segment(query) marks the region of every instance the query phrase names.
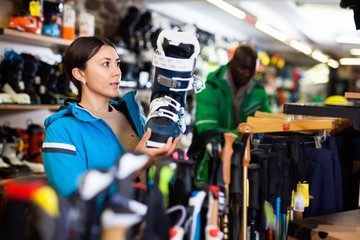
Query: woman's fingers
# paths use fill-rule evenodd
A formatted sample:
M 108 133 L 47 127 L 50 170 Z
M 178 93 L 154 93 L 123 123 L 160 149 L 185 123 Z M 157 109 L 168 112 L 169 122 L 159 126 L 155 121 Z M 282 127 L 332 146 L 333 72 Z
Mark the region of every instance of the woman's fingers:
M 137 145 L 135 149 L 135 151 L 139 151 L 142 152 L 145 147 L 146 149 L 146 144 L 149 139 L 151 135 L 151 130 L 152 129 L 148 128 L 141 139 Z
M 180 138 L 178 137 L 176 137 L 171 146 L 170 150 L 170 154 L 172 154 L 174 152 L 180 141 Z
M 173 141 L 173 137 L 169 137 L 164 146 L 160 148 L 150 148 L 146 147 L 146 144 L 149 139 L 151 135 L 151 130 L 149 127 L 139 142 L 135 149 L 135 151 L 144 153 L 148 155 L 149 156 L 149 160 L 147 164 L 146 163 L 146 167 L 149 167 L 155 162 L 159 159 L 163 157 L 170 156 L 175 150 L 180 141 L 180 137 L 176 137 Z
M 145 144 L 147 141 L 147 139 L 148 141 L 151 135 L 151 130 L 149 127 L 144 134 L 141 140 L 144 140 Z
M 173 137 L 169 137 L 165 145 L 161 148 L 164 152 L 168 152 L 170 149 L 173 141 Z
M 153 162 L 163 157 L 170 156 L 175 150 L 181 138 L 177 137 L 173 141 L 173 137 L 169 137 L 164 146 L 160 148 L 148 148 L 146 147 L 146 143 L 150 137 L 151 136 L 151 132 L 150 127 L 144 134 L 137 146 L 135 150 L 136 151 L 140 152 L 145 153 L 149 156 L 150 160 L 150 162 Z

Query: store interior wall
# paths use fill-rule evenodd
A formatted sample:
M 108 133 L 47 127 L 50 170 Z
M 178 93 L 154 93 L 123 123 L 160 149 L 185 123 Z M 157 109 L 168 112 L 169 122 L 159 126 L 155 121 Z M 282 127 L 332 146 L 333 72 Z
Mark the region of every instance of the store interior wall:
M 329 91 L 329 79 L 325 79 L 323 83 L 311 82 L 307 84 L 301 84 L 305 74 L 310 68 L 299 67 L 288 62 L 281 62 L 282 58 L 281 53 L 277 54 L 269 54 L 262 52 L 261 44 L 257 46 L 263 57 L 263 64 L 262 71 L 257 76 L 267 84 L 266 88 L 270 98 L 274 112 L 281 111 L 281 105 L 286 102 L 302 101 L 303 102 L 311 102 L 321 92 L 323 100 L 330 94 L 341 94 L 341 90 L 337 91 Z M 145 45 L 145 50 L 134 54 L 127 46 L 121 43 L 122 36 L 119 36 L 119 27 L 126 16 L 131 7 L 138 9 L 139 14 L 144 14 L 147 10 L 147 1 L 140 0 L 128 1 L 118 1 L 112 0 L 104 1 L 78 0 L 75 5 L 77 14 L 83 11 L 93 14 L 95 17 L 95 33 L 101 35 L 108 37 L 121 45 L 120 52 L 123 64 L 143 64 L 151 65 L 151 56 L 154 49 L 149 45 Z M 208 72 L 214 70 L 220 65 L 226 63 L 229 58 L 229 54 L 228 50 L 234 47 L 237 43 L 244 39 L 232 39 L 217 35 L 203 30 L 202 40 L 201 44 L 202 48 L 201 56 L 197 63 L 197 74 L 205 78 Z M 18 44 L 2 41 L 0 44 L 0 51 L 3 52 L 9 49 L 13 49 L 19 52 L 27 52 L 38 56 L 49 61 L 61 61 L 61 56 L 49 48 L 32 46 L 31 48 L 24 44 Z M 181 28 L 182 30 L 195 31 L 195 26 L 162 15 L 157 12 L 152 12 L 151 28 Z M 360 74 L 358 69 L 346 67 L 336 70 L 335 79 L 336 83 L 338 78 L 342 81 L 345 79 L 348 83 L 346 90 L 352 91 L 356 91 L 360 89 L 359 79 Z M 13 14 L 20 1 L 0 0 L 1 7 L 0 27 L 6 27 L 7 23 L 7 18 Z M 27 122 L 26 117 L 18 117 L 4 116 L 4 112 L 0 122 L 6 122 L 17 123 L 21 126 Z M 33 119 L 34 122 L 42 123 L 45 116 L 52 113 L 44 111 L 40 114 L 30 112 L 25 114 Z M 142 71 L 142 76 L 146 76 L 145 82 L 149 80 L 151 72 Z M 149 96 L 148 91 L 143 91 L 143 96 L 142 101 L 146 101 Z M 269 65 L 265 65 L 265 61 L 269 61 Z M 205 34 L 209 34 L 209 39 L 204 39 L 208 36 Z M 312 77 L 316 80 L 321 77 Z M 140 74 L 134 78 L 139 78 Z M 126 83 L 126 79 L 124 79 L 123 83 Z M 332 84 L 336 85 L 333 80 Z

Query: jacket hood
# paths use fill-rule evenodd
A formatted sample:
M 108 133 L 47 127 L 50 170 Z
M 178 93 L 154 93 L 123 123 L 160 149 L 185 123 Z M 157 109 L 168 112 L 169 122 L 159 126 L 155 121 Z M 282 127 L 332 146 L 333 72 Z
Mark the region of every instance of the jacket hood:
M 74 109 L 77 105 L 77 102 L 64 102 L 64 104 L 61 108 L 61 110 L 53 114 L 47 118 L 45 119 L 44 123 L 45 129 L 49 126 L 54 122 L 59 119 L 65 116 L 74 115 L 75 117 L 75 114 L 72 114 L 72 113 Z

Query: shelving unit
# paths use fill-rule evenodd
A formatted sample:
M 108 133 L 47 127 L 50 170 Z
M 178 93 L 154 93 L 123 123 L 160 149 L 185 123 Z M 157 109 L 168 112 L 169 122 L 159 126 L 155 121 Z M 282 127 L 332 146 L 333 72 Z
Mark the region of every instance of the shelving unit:
M 43 104 L 39 105 L 30 105 L 12 104 L 0 104 L 0 111 L 5 110 L 11 110 L 22 111 L 37 110 L 46 109 L 51 111 L 55 111 L 59 109 L 60 105 Z
M 293 103 L 284 104 L 283 111 L 284 113 L 289 114 L 299 115 L 314 116 L 332 117 L 341 118 L 345 118 L 350 119 L 352 123 L 355 130 L 360 130 L 360 106 L 354 105 L 345 106 L 343 105 L 335 105 L 315 104 L 309 103 L 305 104 Z
M 43 124 L 44 119 L 48 116 L 53 112 L 58 110 L 60 106 L 59 104 L 54 105 L 48 104 L 33 105 L 31 104 L 0 104 L 0 115 L 1 123 L 5 123 L 10 124 L 17 127 L 25 127 L 27 122 L 31 119 L 36 123 Z M 4 44 L 11 43 L 17 44 L 22 47 L 28 48 L 35 47 L 41 50 L 52 52 L 56 54 L 60 52 L 65 51 L 72 41 L 54 37 L 19 31 L 19 30 L 7 28 L 0 28 L 0 42 L 4 42 Z
M 0 28 L 0 41 L 9 41 L 23 44 L 43 47 L 47 47 L 57 51 L 66 49 L 71 43 L 73 41 L 54 37 L 36 34 L 24 32 L 22 32 L 18 30 L 6 28 Z

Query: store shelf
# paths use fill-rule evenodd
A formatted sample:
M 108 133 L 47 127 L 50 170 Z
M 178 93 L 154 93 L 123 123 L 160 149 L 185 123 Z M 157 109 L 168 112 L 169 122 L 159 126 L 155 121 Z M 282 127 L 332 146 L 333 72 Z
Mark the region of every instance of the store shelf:
M 0 104 L 0 111 L 3 110 L 9 110 L 24 111 L 39 110 L 43 109 L 47 109 L 53 111 L 55 111 L 59 109 L 60 105 L 43 104 L 39 105 L 31 105 L 13 104 Z
M 15 180 L 22 181 L 32 181 L 36 179 L 38 180 L 42 180 L 47 181 L 47 178 L 45 173 L 30 173 L 32 174 L 21 176 L 19 176 L 15 178 L 4 179 L 0 180 L 0 187 L 1 187 L 10 182 Z
M 287 103 L 289 104 L 284 104 L 283 108 L 283 112 L 287 114 L 314 116 L 334 117 L 337 118 L 346 118 L 350 120 L 355 130 L 360 131 L 360 106 L 356 105 L 331 105 L 319 104 L 309 103 L 305 104 L 291 103 Z
M 15 43 L 19 43 L 36 46 L 47 47 L 51 48 L 52 49 L 65 49 L 70 45 L 72 41 L 70 40 L 69 40 L 42 35 L 32 33 L 22 32 L 14 29 L 4 28 L 0 28 L 0 40 L 13 42 Z

